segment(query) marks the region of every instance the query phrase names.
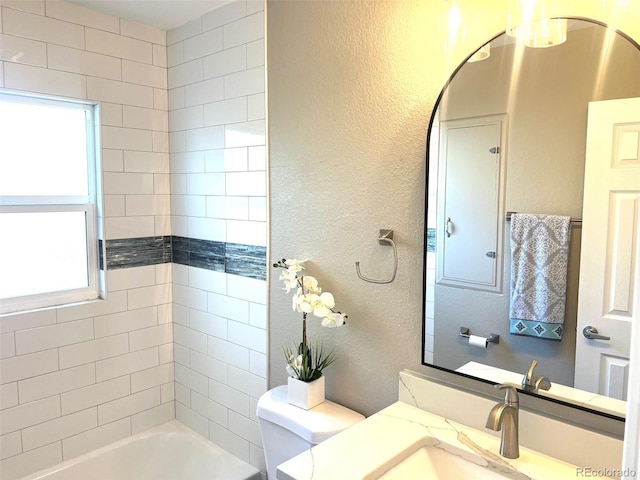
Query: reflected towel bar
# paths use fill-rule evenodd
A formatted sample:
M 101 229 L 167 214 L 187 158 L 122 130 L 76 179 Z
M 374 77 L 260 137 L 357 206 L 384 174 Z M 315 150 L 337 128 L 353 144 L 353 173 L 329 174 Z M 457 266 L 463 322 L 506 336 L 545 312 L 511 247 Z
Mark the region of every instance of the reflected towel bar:
M 582 223 L 582 219 L 570 218 L 570 223 L 572 224 L 581 225 Z M 506 215 L 506 221 L 510 221 L 513 214 L 517 214 L 519 212 L 515 212 L 509 211 Z

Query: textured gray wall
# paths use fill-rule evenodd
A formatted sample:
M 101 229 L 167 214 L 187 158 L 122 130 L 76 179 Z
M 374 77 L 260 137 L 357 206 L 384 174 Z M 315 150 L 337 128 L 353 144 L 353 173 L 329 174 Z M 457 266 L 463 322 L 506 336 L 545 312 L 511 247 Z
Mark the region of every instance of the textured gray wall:
M 327 370 L 327 397 L 368 415 L 397 400 L 397 373 L 404 368 L 424 372 L 428 368 L 421 366 L 422 274 L 423 212 L 426 132 L 433 104 L 449 75 L 468 54 L 504 29 L 506 14 L 502 0 L 456 3 L 459 16 L 449 15 L 453 1 L 298 1 L 267 0 L 268 141 L 270 178 L 270 259 L 286 257 L 309 258 L 309 270 L 351 316 L 347 326 L 337 330 L 324 329 L 312 324 L 309 336 L 337 349 L 340 359 Z M 300 316 L 291 311 L 291 297 L 283 292 L 275 271 L 271 273 L 269 300 L 269 386 L 286 383 L 282 344 L 300 341 Z M 354 262 L 360 259 L 364 273 L 375 278 L 389 274 L 391 249 L 377 245 L 378 228 L 394 228 L 400 260 L 397 280 L 389 285 L 371 285 L 356 278 Z M 606 6 L 597 1 L 554 1 L 552 15 L 570 15 L 607 20 Z M 640 26 L 624 16 L 620 18 L 624 31 L 640 38 Z

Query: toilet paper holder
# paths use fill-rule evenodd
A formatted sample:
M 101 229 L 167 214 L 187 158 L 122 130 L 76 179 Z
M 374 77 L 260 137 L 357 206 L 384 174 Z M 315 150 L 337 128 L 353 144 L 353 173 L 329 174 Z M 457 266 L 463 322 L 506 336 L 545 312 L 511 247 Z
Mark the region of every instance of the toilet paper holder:
M 500 336 L 499 334 L 492 333 L 491 332 L 487 338 L 486 336 L 486 340 L 488 343 L 499 344 L 499 340 Z M 471 336 L 470 329 L 466 327 L 460 327 L 459 336 L 466 338 L 468 338 Z

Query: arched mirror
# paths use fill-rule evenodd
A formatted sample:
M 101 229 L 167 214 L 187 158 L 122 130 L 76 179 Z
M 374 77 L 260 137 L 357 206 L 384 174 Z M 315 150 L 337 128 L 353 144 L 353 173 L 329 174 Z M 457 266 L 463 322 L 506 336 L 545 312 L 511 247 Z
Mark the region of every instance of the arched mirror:
M 425 259 L 423 363 L 490 382 L 511 383 L 523 390 L 616 417 L 624 417 L 631 323 L 638 319 L 638 229 L 640 178 L 640 51 L 637 44 L 602 25 L 583 20 L 569 19 L 567 41 L 549 48 L 530 48 L 502 34 L 481 49 L 484 54 L 472 55 L 451 78 L 441 94 L 429 129 Z M 514 248 L 521 238 L 512 241 L 512 217 L 522 226 L 522 214 L 569 216 L 567 238 L 561 241 L 565 265 L 560 318 L 550 311 L 531 324 L 514 319 L 511 283 L 516 275 L 523 275 L 523 266 L 512 261 Z M 621 188 L 603 181 L 613 167 L 633 183 Z M 595 160 L 594 148 L 610 155 L 603 160 Z M 550 269 L 542 284 L 559 274 Z M 613 120 L 600 120 L 615 109 Z M 521 384 L 529 371 L 530 386 Z

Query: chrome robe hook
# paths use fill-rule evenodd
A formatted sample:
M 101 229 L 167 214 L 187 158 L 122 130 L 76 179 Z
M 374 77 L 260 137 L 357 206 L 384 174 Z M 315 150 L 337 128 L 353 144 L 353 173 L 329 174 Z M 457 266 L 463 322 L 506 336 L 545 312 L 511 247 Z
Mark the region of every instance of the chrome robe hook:
M 397 249 L 394 241 L 393 240 L 393 230 L 387 229 L 379 229 L 379 235 L 378 240 L 381 245 L 389 244 L 393 247 L 394 261 L 394 265 L 392 274 L 390 278 L 385 280 L 372 279 L 365 277 L 361 274 L 360 267 L 360 262 L 358 261 L 355 262 L 356 267 L 356 271 L 359 278 L 367 282 L 379 284 L 385 284 L 393 282 L 396 276 L 397 271 L 398 261 Z

